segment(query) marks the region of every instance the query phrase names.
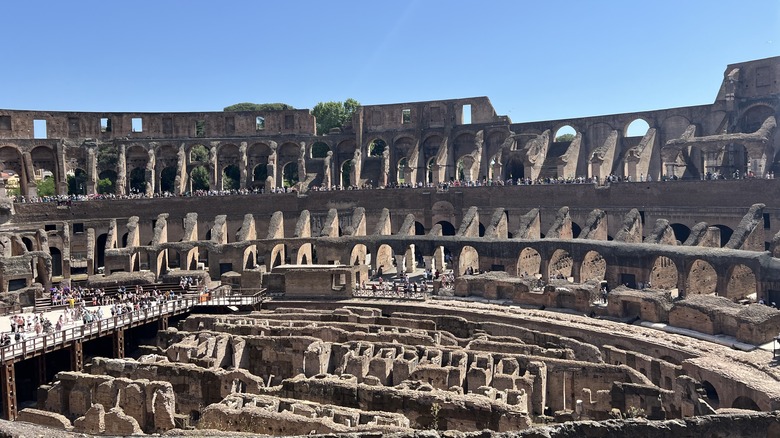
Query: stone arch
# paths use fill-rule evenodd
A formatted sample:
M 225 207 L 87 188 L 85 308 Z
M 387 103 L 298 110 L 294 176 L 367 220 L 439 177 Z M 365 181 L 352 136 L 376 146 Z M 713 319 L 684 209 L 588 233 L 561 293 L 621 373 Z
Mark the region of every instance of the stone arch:
M 311 146 L 310 153 L 311 158 L 323 158 L 327 157 L 327 153 L 331 151 L 330 146 L 326 143 L 321 141 L 317 141 Z
M 519 179 L 524 179 L 525 177 L 524 170 L 525 172 L 525 166 L 521 156 L 520 152 L 515 152 L 504 154 L 507 156 L 505 166 L 505 174 L 507 179 L 512 179 L 516 181 Z
M 676 240 L 683 243 L 687 240 L 690 235 L 691 229 L 686 225 L 679 223 L 674 223 L 670 225 L 674 233 Z
M 717 284 L 717 273 L 711 264 L 701 259 L 697 259 L 692 263 L 688 273 L 686 283 L 686 294 L 712 294 L 716 292 Z
M 176 169 L 174 166 L 167 166 L 160 171 L 160 177 L 159 192 L 164 193 L 164 192 L 175 193 L 175 189 Z
M 367 147 L 367 155 L 370 157 L 381 157 L 388 146 L 386 141 L 381 138 L 375 138 L 368 142 Z
M 116 171 L 111 169 L 106 169 L 99 173 L 98 178 L 97 192 L 101 194 L 111 194 L 116 193 L 116 183 L 118 175 Z M 105 181 L 109 183 L 103 182 Z
M 209 172 L 207 167 L 203 165 L 196 165 L 190 172 L 188 182 L 189 180 L 189 191 L 192 192 L 202 190 L 206 191 L 210 189 L 210 177 Z
M 540 253 L 535 248 L 527 247 L 520 252 L 517 263 L 517 271 L 516 275 L 519 277 L 530 276 L 535 276 L 541 272 L 541 261 L 542 261 Z
M 587 252 L 583 258 L 580 270 L 580 281 L 583 282 L 590 280 L 602 281 L 605 277 L 606 271 L 606 261 L 602 255 L 598 252 L 592 250 Z
M 429 184 L 433 184 L 437 182 L 434 172 L 434 167 L 436 164 L 436 157 L 432 157 L 427 161 L 426 168 L 426 173 L 425 182 Z
M 144 168 L 138 167 L 134 167 L 129 173 L 128 181 L 128 185 L 130 193 L 145 193 L 147 184 L 146 177 L 146 173 Z
M 340 170 L 341 178 L 340 185 L 344 188 L 351 186 L 352 181 L 351 180 L 352 170 L 353 164 L 353 160 L 345 160 L 341 165 Z
M 20 191 L 21 195 L 28 195 L 28 187 L 26 173 L 24 170 L 22 155 L 21 151 L 16 146 L 6 145 L 2 145 L 0 148 L 0 170 L 6 172 L 13 171 L 19 177 Z
M 223 168 L 222 173 L 222 190 L 238 190 L 240 186 L 241 175 L 239 167 L 235 164 L 229 164 Z
M 298 249 L 296 259 L 296 264 L 301 265 L 311 264 L 314 263 L 313 254 L 313 245 L 310 243 L 306 243 L 301 245 Z
M 720 406 L 720 401 L 718 392 L 713 384 L 706 380 L 701 382 L 705 394 L 704 394 L 708 404 L 714 409 L 718 409 Z
M 445 236 L 453 236 L 455 235 L 457 230 L 456 230 L 454 226 L 451 222 L 444 220 L 443 220 L 436 223 L 437 225 L 441 225 L 442 231 L 442 235 Z
M 641 117 L 638 117 L 633 119 L 626 124 L 623 129 L 623 137 L 643 137 L 647 132 L 650 129 L 651 125 L 646 119 Z
M 284 187 L 291 187 L 299 182 L 298 165 L 297 161 L 290 161 L 283 166 L 282 171 L 282 181 Z
M 465 275 L 467 271 L 471 270 L 472 273 L 477 273 L 479 270 L 479 255 L 476 249 L 471 246 L 466 246 L 462 247 L 458 259 L 458 268 L 457 275 Z
M 396 181 L 400 184 L 406 184 L 406 173 L 405 169 L 408 165 L 408 159 L 405 157 L 403 157 L 397 162 Z
M 564 140 L 558 140 L 563 136 L 571 136 L 573 141 L 573 139 L 577 135 L 577 131 L 572 125 L 566 124 L 557 128 L 553 137 L 553 142 L 559 142 Z M 571 140 L 565 140 L 566 142 L 570 142 Z
M 675 262 L 670 258 L 663 256 L 657 256 L 651 269 L 650 276 L 648 281 L 652 287 L 671 290 L 677 288 L 678 280 L 678 271 Z
M 567 278 L 572 276 L 573 261 L 569 253 L 562 249 L 557 249 L 553 254 L 550 259 L 548 270 L 548 275 L 550 279 L 557 278 Z
M 105 248 L 108 236 L 107 233 L 103 233 L 96 237 L 94 252 L 95 256 L 94 261 L 95 261 L 94 272 L 98 272 L 99 267 L 105 266 Z
M 267 168 L 267 164 L 257 164 L 254 168 L 252 172 L 252 187 L 264 187 L 266 180 L 268 176 Z
M 758 405 L 754 400 L 749 397 L 745 396 L 738 396 L 733 400 L 731 407 L 736 409 L 740 409 L 758 411 L 762 411 Z
M 68 193 L 70 195 L 87 195 L 87 184 L 88 176 L 87 172 L 83 169 L 79 168 L 75 168 L 67 177 Z
M 59 175 L 56 154 L 52 147 L 45 146 L 38 146 L 33 148 L 30 154 L 36 178 L 42 179 L 49 175 L 56 181 L 59 181 Z
M 379 275 L 381 270 L 382 275 L 394 270 L 395 261 L 394 258 L 394 252 L 391 246 L 386 244 L 382 244 L 377 250 L 376 258 L 375 262 L 376 266 L 377 275 Z
M 352 248 L 349 260 L 349 264 L 356 266 L 366 264 L 367 247 L 363 244 L 357 244 Z
M 243 265 L 245 270 L 253 269 L 255 267 L 256 259 L 256 247 L 253 245 L 245 248 L 243 255 Z
M 285 263 L 286 255 L 286 245 L 282 244 L 276 244 L 273 248 L 271 252 L 270 260 L 269 261 L 270 265 L 268 267 L 270 272 L 274 267 L 281 265 Z
M 759 103 L 749 107 L 744 111 L 740 117 L 738 125 L 739 132 L 744 133 L 752 133 L 757 131 L 766 120 L 768 118 L 775 115 L 775 110 L 769 105 L 763 103 Z
M 728 281 L 725 297 L 732 299 L 742 299 L 751 294 L 756 293 L 757 287 L 756 276 L 751 268 L 742 264 L 733 265 L 729 270 Z

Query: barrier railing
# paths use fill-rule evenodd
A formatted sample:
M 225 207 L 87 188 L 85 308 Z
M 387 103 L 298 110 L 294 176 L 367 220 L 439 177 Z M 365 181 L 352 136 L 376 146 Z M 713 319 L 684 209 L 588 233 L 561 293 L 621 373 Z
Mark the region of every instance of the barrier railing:
M 204 301 L 203 296 L 181 298 L 176 300 L 159 303 L 146 308 L 101 319 L 91 323 L 73 326 L 62 330 L 14 341 L 7 345 L 0 347 L 0 361 L 23 357 L 42 351 L 46 351 L 70 342 L 95 336 L 103 336 L 116 329 L 133 325 L 137 323 L 188 310 L 198 305 L 238 305 L 255 304 L 263 299 L 264 294 L 259 293 L 254 295 L 244 296 L 240 295 L 208 296 Z

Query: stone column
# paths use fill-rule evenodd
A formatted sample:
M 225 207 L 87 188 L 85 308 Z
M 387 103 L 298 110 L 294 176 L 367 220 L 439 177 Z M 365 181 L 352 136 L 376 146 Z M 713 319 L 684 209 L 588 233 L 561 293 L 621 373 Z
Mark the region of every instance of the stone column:
M 401 274 L 405 273 L 407 269 L 405 267 L 405 258 L 406 258 L 405 254 L 401 254 L 403 255 L 396 255 L 394 256 L 396 264 L 396 270 L 397 274 Z
M 98 171 L 97 166 L 97 146 L 91 146 L 87 148 L 87 178 L 85 190 L 86 194 L 92 195 L 96 194 L 97 190 Z
M 60 140 L 57 144 L 56 149 L 57 163 L 56 182 L 56 193 L 59 195 L 67 195 L 67 183 L 65 166 L 66 154 L 65 155 L 66 148 L 64 141 Z
M 405 253 L 405 261 L 406 271 L 410 273 L 410 274 L 414 273 L 416 267 L 415 250 L 415 244 L 410 244 Z
M 145 171 L 146 191 L 146 197 L 151 197 L 155 194 L 156 174 L 155 170 L 156 166 L 156 157 L 155 152 L 153 148 L 148 150 L 148 159 Z
M 125 195 L 127 192 L 127 183 L 128 185 L 127 176 L 127 165 L 126 146 L 122 143 L 119 148 L 119 152 L 117 164 L 117 178 L 115 190 L 117 195 Z
M 246 189 L 248 176 L 248 171 L 247 142 L 241 142 L 239 147 L 240 153 L 239 159 L 240 177 L 240 189 Z

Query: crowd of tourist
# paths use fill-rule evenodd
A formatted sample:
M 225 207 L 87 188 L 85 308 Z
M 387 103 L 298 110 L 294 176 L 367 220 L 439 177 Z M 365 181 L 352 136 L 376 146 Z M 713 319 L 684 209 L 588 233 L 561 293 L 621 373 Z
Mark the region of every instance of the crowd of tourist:
M 385 189 L 412 189 L 417 188 L 434 189 L 445 192 L 451 188 L 467 187 L 514 186 L 541 185 L 579 184 L 603 185 L 626 182 L 653 182 L 653 177 L 642 174 L 638 177 L 623 176 L 611 174 L 601 179 L 594 177 L 544 177 L 535 179 L 527 178 L 509 178 L 505 180 L 497 180 L 485 178 L 474 180 L 461 180 L 453 179 L 449 181 L 436 183 L 407 183 L 391 182 L 385 185 L 377 185 L 369 181 L 360 185 L 313 185 L 308 187 L 307 191 L 320 192 Z M 74 202 L 97 200 L 120 200 L 157 198 L 235 196 L 263 194 L 285 194 L 298 192 L 297 187 L 277 187 L 267 190 L 261 186 L 250 189 L 206 190 L 189 191 L 182 194 L 176 194 L 166 191 L 156 193 L 151 196 L 135 190 L 128 194 L 121 195 L 113 194 L 83 194 L 40 196 L 13 196 L 16 203 L 56 203 L 60 205 L 70 205 Z M 731 179 L 740 180 L 755 179 L 759 177 L 749 170 L 745 175 L 736 170 L 731 175 L 715 172 L 707 172 L 701 176 L 701 180 L 716 180 Z M 681 180 L 677 176 L 664 175 L 660 181 L 674 181 Z M 774 172 L 766 172 L 764 179 L 774 179 Z

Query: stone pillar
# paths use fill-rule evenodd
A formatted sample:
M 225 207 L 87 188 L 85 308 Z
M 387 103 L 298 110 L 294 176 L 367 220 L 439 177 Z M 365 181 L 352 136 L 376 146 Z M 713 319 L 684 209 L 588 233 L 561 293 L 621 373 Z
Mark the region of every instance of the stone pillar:
M 46 354 L 42 354 L 38 356 L 34 359 L 35 364 L 37 373 L 37 386 L 43 385 L 47 383 L 46 358 Z
M 82 339 L 75 339 L 70 349 L 71 371 L 82 372 L 84 368 L 83 351 Z
M 3 418 L 10 421 L 16 420 L 17 415 L 17 399 L 16 392 L 15 369 L 15 364 L 13 360 L 8 360 L 0 366 L 0 389 L 3 395 Z
M 158 322 L 158 330 L 159 332 L 166 331 L 169 327 L 169 317 L 167 315 L 161 316 Z
M 409 247 L 405 253 L 405 261 L 406 271 L 413 274 L 416 268 L 415 245 L 411 243 Z
M 87 178 L 85 190 L 86 194 L 91 195 L 96 194 L 97 190 L 98 171 L 97 166 L 97 146 L 91 146 L 87 148 Z
M 728 272 L 721 272 L 721 270 L 716 269 L 717 278 L 716 279 L 716 288 L 715 292 L 717 296 L 728 297 L 728 287 L 729 279 Z
M 582 261 L 580 260 L 576 260 L 572 259 L 572 263 L 571 274 L 573 278 L 573 282 L 576 283 L 580 283 L 581 281 L 581 275 Z
M 65 148 L 64 141 L 60 140 L 57 144 L 56 149 L 57 161 L 56 166 L 57 164 L 56 181 L 55 180 L 56 187 L 56 193 L 59 195 L 67 195 L 67 183 L 65 165 Z
M 397 274 L 402 274 L 406 272 L 405 264 L 405 260 L 406 256 L 404 255 L 395 255 L 395 260 L 396 264 Z
M 541 280 L 546 283 L 549 282 L 549 259 L 543 257 L 540 262 L 540 268 Z
M 684 263 L 675 261 L 677 268 L 677 284 L 678 294 L 679 298 L 684 298 L 687 292 L 685 290 L 687 282 L 687 276 L 688 272 L 684 270 Z
M 25 196 L 30 197 L 37 196 L 37 187 L 34 181 L 34 168 L 32 161 L 31 154 L 28 152 L 23 152 L 22 157 L 20 180 L 20 193 Z
M 247 142 L 241 142 L 239 148 L 240 154 L 239 158 L 240 180 L 240 189 L 246 189 L 248 176 L 248 171 Z
M 423 256 L 424 265 L 425 269 L 429 269 L 433 270 L 433 257 L 431 256 Z
M 434 272 L 437 268 L 442 274 L 446 268 L 444 260 L 444 247 L 440 246 L 434 250 L 433 260 L 433 264 Z
M 125 195 L 128 191 L 127 186 L 128 182 L 127 177 L 127 162 L 126 147 L 124 144 L 120 144 L 117 166 L 117 179 L 115 187 L 116 194 L 121 195 Z
M 121 359 L 125 357 L 125 330 L 120 328 L 115 330 L 112 337 L 113 353 L 113 358 Z
M 155 192 L 155 187 L 157 179 L 155 170 L 156 166 L 156 156 L 153 148 L 148 150 L 148 159 L 145 171 L 146 191 L 146 197 L 152 197 Z

